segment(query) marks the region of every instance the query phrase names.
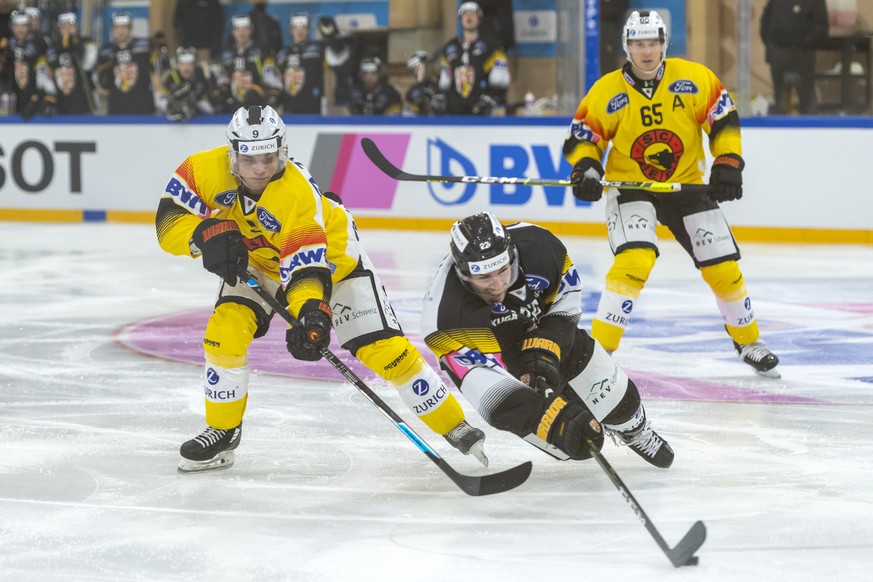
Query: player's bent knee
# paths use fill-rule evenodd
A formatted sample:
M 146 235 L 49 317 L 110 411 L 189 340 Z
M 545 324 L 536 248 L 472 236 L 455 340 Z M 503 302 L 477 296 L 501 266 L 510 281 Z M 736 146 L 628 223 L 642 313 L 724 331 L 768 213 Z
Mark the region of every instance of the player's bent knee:
M 417 374 L 427 365 L 417 348 L 404 336 L 396 336 L 371 343 L 358 349 L 355 355 L 363 364 L 384 379 L 396 383 L 404 383 Z
M 559 396 L 549 401 L 535 428 L 535 432 L 538 437 L 559 449 L 575 460 L 582 460 L 591 458 L 592 454 L 589 444 L 589 440 L 598 451 L 603 447 L 604 437 L 601 425 L 587 408 L 575 402 L 570 402 Z
M 619 253 L 614 257 L 614 262 L 607 275 L 607 284 L 615 287 L 641 290 L 647 281 L 656 261 L 657 256 L 655 251 L 650 248 L 630 248 Z
M 203 342 L 209 360 L 214 361 L 214 356 L 223 357 L 244 357 L 257 329 L 257 318 L 251 309 L 242 305 L 228 302 L 217 306 L 208 323 Z
M 718 296 L 722 297 L 726 297 L 730 296 L 736 292 L 745 292 L 743 277 L 738 264 L 736 260 L 729 260 L 718 264 L 699 268 L 703 279 Z

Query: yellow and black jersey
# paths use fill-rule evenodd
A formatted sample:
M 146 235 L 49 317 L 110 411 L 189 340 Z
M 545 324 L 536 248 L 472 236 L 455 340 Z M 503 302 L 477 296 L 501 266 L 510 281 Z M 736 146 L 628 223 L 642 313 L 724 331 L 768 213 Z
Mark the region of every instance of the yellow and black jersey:
M 612 144 L 605 169 L 608 180 L 701 183 L 705 167 L 702 132 L 708 134 L 710 152 L 715 157 L 729 153 L 741 155 L 739 115 L 729 93 L 714 73 L 703 65 L 678 58 L 668 58 L 661 66 L 654 81 L 642 81 L 631 74 L 630 64 L 605 75 L 597 81 L 579 105 L 564 144 L 564 155 L 572 165 L 586 156 L 601 161 L 609 143 Z
M 237 222 L 248 248 L 250 265 L 284 285 L 286 290 L 295 289 L 293 300 L 289 295 L 289 308 L 294 315 L 301 304 L 309 299 L 329 299 L 327 285 L 297 285 L 302 279 L 331 280 L 335 283 L 349 274 L 358 264 L 361 252 L 354 222 L 345 208 L 337 201 L 322 195 L 315 182 L 303 164 L 292 160 L 272 180 L 257 200 L 248 197 L 231 173 L 227 145 L 189 156 L 175 171 L 162 194 L 156 218 L 157 238 L 163 250 L 175 255 L 199 256 L 199 251 L 190 242 L 195 228 L 205 217 Z
M 458 385 L 469 369 L 478 366 L 489 366 L 497 362 L 512 373 L 524 334 L 533 327 L 548 326 L 555 331 L 562 349 L 568 353 L 575 340 L 576 329 L 581 313 L 581 282 L 575 267 L 562 242 L 547 230 L 532 224 L 519 223 L 505 227 L 519 254 L 519 276 L 507 293 L 503 303 L 488 304 L 466 288 L 455 271 L 451 255 L 443 261 L 425 298 L 422 317 L 422 333 L 428 346 Z

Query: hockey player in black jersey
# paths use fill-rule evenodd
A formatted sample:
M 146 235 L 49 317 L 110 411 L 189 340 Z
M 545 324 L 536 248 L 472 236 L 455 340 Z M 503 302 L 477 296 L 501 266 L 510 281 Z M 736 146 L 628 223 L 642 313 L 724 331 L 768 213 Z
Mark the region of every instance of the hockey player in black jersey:
M 601 448 L 605 432 L 653 465 L 667 469 L 675 456 L 669 444 L 652 429 L 635 385 L 597 342 L 578 326 L 581 313 L 581 289 L 579 276 L 562 242 L 547 230 L 533 224 L 519 223 L 504 227 L 491 212 L 485 212 L 457 221 L 451 229 L 451 253 L 444 259 L 426 296 L 422 316 L 422 331 L 427 345 L 439 359 L 442 368 L 490 425 L 513 433 L 559 459 L 586 459 L 592 456 L 586 440 Z

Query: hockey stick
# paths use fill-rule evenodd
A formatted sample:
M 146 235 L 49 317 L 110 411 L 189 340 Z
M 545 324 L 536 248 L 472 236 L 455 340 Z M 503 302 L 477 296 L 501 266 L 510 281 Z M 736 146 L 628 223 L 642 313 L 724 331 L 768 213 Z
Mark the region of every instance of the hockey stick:
M 555 186 L 572 187 L 573 183 L 567 179 L 544 179 L 517 177 L 461 176 L 445 176 L 412 174 L 405 172 L 390 162 L 379 149 L 377 145 L 369 138 L 362 138 L 361 143 L 364 152 L 377 168 L 390 177 L 399 181 L 409 181 L 443 183 L 505 184 L 514 185 Z M 705 184 L 691 184 L 664 182 L 601 181 L 601 185 L 607 188 L 615 188 L 635 190 L 643 190 L 661 193 L 671 192 L 706 193 L 711 189 Z
M 405 422 L 401 417 L 380 398 L 350 369 L 334 354 L 324 346 L 320 351 L 321 355 L 366 397 L 372 403 L 464 492 L 472 496 L 481 496 L 503 492 L 517 487 L 526 481 L 532 470 L 532 463 L 528 461 L 507 470 L 482 476 L 469 476 L 457 472 L 409 426 Z M 249 278 L 243 281 L 276 312 L 292 326 L 300 324 L 278 300 L 262 287 L 249 273 L 245 275 Z
M 698 557 L 694 555 L 704 542 L 706 538 L 706 527 L 702 521 L 697 521 L 674 548 L 670 548 L 635 498 L 627 488 L 614 469 L 590 439 L 586 439 L 589 450 L 596 461 L 606 473 L 661 549 L 676 568 L 683 566 L 698 565 Z

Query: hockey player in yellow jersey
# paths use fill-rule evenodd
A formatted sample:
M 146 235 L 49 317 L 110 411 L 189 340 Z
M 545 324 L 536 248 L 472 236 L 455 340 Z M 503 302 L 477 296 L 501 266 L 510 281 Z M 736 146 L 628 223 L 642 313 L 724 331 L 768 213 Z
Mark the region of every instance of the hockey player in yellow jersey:
M 205 353 L 204 391 L 207 429 L 181 446 L 181 473 L 231 467 L 241 435 L 241 426 L 248 398 L 249 368 L 246 353 L 252 340 L 265 334 L 274 311 L 239 277 L 248 272 L 281 301 L 287 301 L 289 313 L 301 323 L 285 333 L 289 352 L 298 360 L 320 360 L 319 348 L 328 346 L 332 327 L 340 344 L 376 373 L 396 386 L 404 402 L 425 424 L 465 454 L 472 454 L 487 465 L 483 447 L 485 433 L 466 422 L 459 402 L 403 334 L 385 292 L 360 242 L 352 216 L 334 193 L 322 193 L 304 165 L 288 157 L 285 126 L 277 112 L 267 105 L 238 109 L 226 129 L 226 146 L 193 154 L 183 161 L 165 186 L 156 217 L 157 236 L 161 247 L 170 254 L 201 258 L 204 268 L 222 278 L 215 307 L 206 328 L 203 344 Z M 353 319 L 333 314 L 331 306 L 340 304 L 360 316 Z
M 715 295 L 727 331 L 741 360 L 763 376 L 778 377 L 778 358 L 763 344 L 739 264 L 740 251 L 718 203 L 741 199 L 743 169 L 739 117 L 730 95 L 716 75 L 703 65 L 678 58 L 666 58 L 668 39 L 665 23 L 655 11 L 633 11 L 624 26 L 622 39 L 628 62 L 620 69 L 607 74 L 595 83 L 579 105 L 564 144 L 564 155 L 572 165 L 573 195 L 582 200 L 595 202 L 603 196 L 602 177 L 620 181 L 646 181 L 702 184 L 706 164 L 702 133 L 707 133 L 709 149 L 714 159 L 709 177 L 709 194 L 676 193 L 657 196 L 651 192 L 608 189 L 606 208 L 609 242 L 615 257 L 592 326 L 592 334 L 609 352 L 617 349 L 636 302 L 659 255 L 656 222 L 664 223 L 690 256 Z M 605 172 L 601 162 L 611 142 Z

